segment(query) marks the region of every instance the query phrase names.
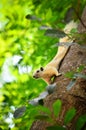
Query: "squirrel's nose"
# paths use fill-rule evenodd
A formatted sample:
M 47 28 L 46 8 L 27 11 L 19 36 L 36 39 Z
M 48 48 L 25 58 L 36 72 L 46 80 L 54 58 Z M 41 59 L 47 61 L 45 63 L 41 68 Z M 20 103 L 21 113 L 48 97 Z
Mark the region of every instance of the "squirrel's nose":
M 33 75 L 33 78 L 35 78 L 35 75 Z
M 33 75 L 33 78 L 37 79 L 38 77 L 39 76 Z

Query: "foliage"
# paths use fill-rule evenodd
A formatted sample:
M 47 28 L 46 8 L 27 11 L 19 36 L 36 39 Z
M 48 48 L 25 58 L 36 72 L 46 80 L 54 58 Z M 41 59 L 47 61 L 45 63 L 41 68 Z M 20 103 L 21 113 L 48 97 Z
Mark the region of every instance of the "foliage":
M 39 0 L 1 0 L 0 3 L 0 129 L 5 130 L 5 129 L 20 130 L 28 129 L 29 130 L 34 119 L 30 117 L 37 114 L 37 109 L 33 110 L 32 106 L 28 105 L 28 100 L 32 99 L 37 96 L 38 96 L 41 91 L 43 90 L 46 85 L 43 81 L 39 80 L 39 81 L 33 79 L 32 76 L 33 71 L 39 67 L 39 66 L 43 65 L 43 66 L 49 62 L 55 54 L 57 50 L 57 48 L 53 48 L 52 46 L 57 42 L 58 42 L 58 38 L 56 37 L 48 37 L 46 34 L 46 30 L 50 28 L 56 30 L 56 29 L 61 31 L 68 20 L 66 16 L 69 9 L 74 7 L 77 11 L 78 8 L 78 12 L 81 16 L 81 13 L 85 5 L 85 0 L 78 2 L 78 0 L 62 0 L 64 1 L 58 0 L 59 1 L 55 0 L 50 1 L 46 0 L 43 1 Z M 16 109 L 16 108 L 20 108 L 19 110 L 21 111 L 20 115 L 24 114 L 24 116 L 20 118 L 15 120 L 13 116 L 13 114 Z M 73 11 L 73 19 L 77 20 L 77 17 Z M 27 107 L 27 111 L 25 111 L 26 109 Z
M 29 104 L 28 107 L 23 106 L 19 108 L 15 111 L 14 116 L 15 119 L 20 118 L 21 118 L 22 115 L 23 117 L 24 118 L 27 113 L 29 114 L 28 117 L 29 115 L 29 120 L 34 120 L 32 121 L 38 120 L 45 121 L 51 123 L 51 126 L 47 127 L 46 130 L 54 130 L 52 129 L 57 130 L 66 130 L 68 125 L 73 119 L 77 113 L 75 112 L 77 112 L 75 108 L 71 108 L 67 110 L 65 115 L 64 118 L 64 122 L 63 126 L 59 125 L 57 121 L 58 116 L 60 116 L 60 112 L 62 109 L 62 104 L 61 100 L 58 100 L 53 103 L 53 107 L 52 112 L 48 107 L 40 106 L 42 105 L 36 106 L 35 107 Z M 83 127 L 86 122 L 86 115 L 81 115 L 78 119 L 76 123 L 76 129 L 80 129 L 79 130 Z M 29 113 L 27 112 L 29 111 Z
M 86 79 L 86 75 L 84 74 L 82 74 L 83 69 L 84 71 L 85 66 L 84 65 L 80 65 L 76 70 L 77 71 L 71 71 L 66 73 L 65 76 L 71 79 L 70 83 L 67 85 L 67 90 L 69 90 L 75 85 L 76 81 L 77 78 L 81 78 Z
M 86 114 L 81 116 L 80 116 L 77 121 L 76 128 L 76 129 L 81 130 L 81 129 L 86 123 Z
M 73 108 L 68 111 L 67 112 L 64 118 L 64 124 L 68 124 L 72 119 L 75 115 L 76 113 L 76 112 L 75 108 Z
M 53 108 L 55 117 L 58 117 L 58 115 L 61 109 L 61 101 L 60 100 L 56 101 L 53 105 Z
M 66 130 L 66 129 L 60 126 L 50 126 L 52 127 L 47 127 L 47 130 Z
M 60 114 L 60 112 L 62 108 L 62 104 L 61 100 L 58 99 L 58 100 L 53 103 L 53 108 L 52 112 L 49 108 L 42 106 L 38 105 L 40 106 L 35 106 L 35 109 L 32 105 L 33 111 L 29 114 L 31 114 L 30 119 L 36 120 L 40 120 L 44 121 L 43 120 L 52 124 L 52 126 L 48 127 L 47 126 L 47 130 L 59 129 L 60 130 L 66 130 L 66 128 L 67 124 L 71 122 L 76 113 L 76 110 L 73 108 L 69 109 L 66 114 L 64 118 L 64 125 L 62 126 L 61 127 L 58 123 L 57 125 L 57 119 Z M 25 106 L 23 106 L 19 108 L 15 111 L 14 116 L 15 118 L 19 118 L 24 115 L 24 112 L 27 111 Z M 65 126 L 65 129 L 64 127 Z

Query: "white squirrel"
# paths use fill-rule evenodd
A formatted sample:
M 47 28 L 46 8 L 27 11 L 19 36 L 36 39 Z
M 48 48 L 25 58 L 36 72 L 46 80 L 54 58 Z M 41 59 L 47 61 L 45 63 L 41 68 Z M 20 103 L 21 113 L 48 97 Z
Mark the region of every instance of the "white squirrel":
M 57 53 L 55 57 L 44 67 L 40 67 L 40 69 L 36 70 L 36 71 L 33 75 L 34 78 L 36 79 L 41 78 L 46 82 L 48 83 L 46 84 L 52 84 L 52 77 L 55 76 L 59 76 L 62 74 L 58 72 L 59 68 L 59 66 L 61 62 L 65 56 L 68 51 L 68 50 L 73 41 L 73 39 L 71 40 L 68 36 L 64 36 L 66 37 L 60 38 L 59 43 L 60 41 L 61 45 L 59 45 Z M 64 29 L 65 34 L 69 34 L 70 32 L 73 28 L 77 28 L 77 23 L 76 23 L 73 21 L 72 21 L 66 25 Z M 67 44 L 70 43 L 71 43 L 71 44 Z

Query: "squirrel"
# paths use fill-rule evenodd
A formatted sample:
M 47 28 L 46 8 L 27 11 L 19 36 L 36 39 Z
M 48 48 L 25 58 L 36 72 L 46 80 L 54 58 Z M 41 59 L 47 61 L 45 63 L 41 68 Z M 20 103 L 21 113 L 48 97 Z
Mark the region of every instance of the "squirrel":
M 43 68 L 44 67 L 39 67 L 41 68 L 37 70 L 33 75 L 34 78 L 36 79 L 41 78 L 48 84 L 52 84 L 52 78 L 58 76 L 62 75 L 61 74 L 60 72 L 59 74 L 59 70 L 60 64 L 63 59 L 68 51 L 70 46 L 73 42 L 73 40 L 72 40 L 67 36 L 66 36 L 62 38 L 61 37 L 59 41 L 60 45 L 58 46 L 58 50 L 56 56 Z M 64 30 L 65 34 L 67 31 L 67 35 L 69 32 L 70 30 L 77 27 L 77 23 L 76 25 L 72 20 L 71 24 L 70 22 L 69 25 L 66 26 Z M 67 28 L 69 27 L 69 31 L 68 30 Z

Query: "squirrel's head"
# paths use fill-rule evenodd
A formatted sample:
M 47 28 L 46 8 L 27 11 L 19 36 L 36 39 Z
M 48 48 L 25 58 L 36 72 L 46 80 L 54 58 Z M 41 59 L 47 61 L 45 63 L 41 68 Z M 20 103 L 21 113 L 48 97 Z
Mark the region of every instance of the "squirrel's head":
M 37 70 L 33 75 L 33 77 L 37 79 L 37 78 L 41 78 L 43 74 L 44 68 L 43 67 L 39 67 L 41 68 Z

